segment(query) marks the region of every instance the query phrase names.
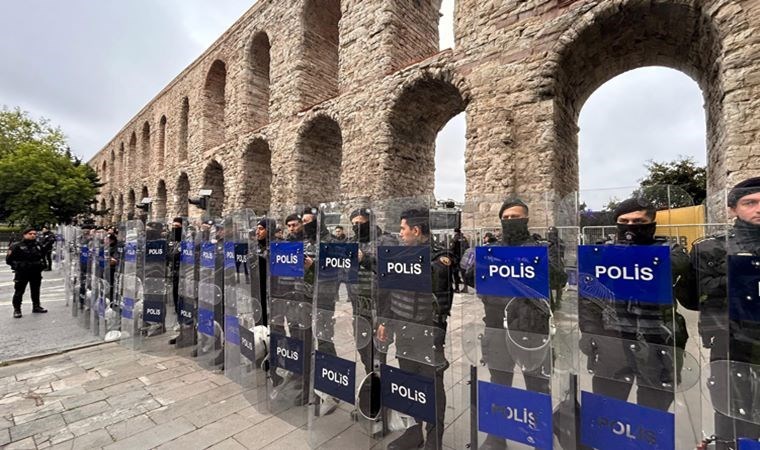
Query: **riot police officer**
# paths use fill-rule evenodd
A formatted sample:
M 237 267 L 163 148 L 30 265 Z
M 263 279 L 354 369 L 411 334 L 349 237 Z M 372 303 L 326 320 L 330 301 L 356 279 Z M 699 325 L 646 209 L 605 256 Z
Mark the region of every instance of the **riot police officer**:
M 14 272 L 14 293 L 13 298 L 14 318 L 22 318 L 21 303 L 27 285 L 29 283 L 34 313 L 44 313 L 48 311 L 40 306 L 40 289 L 42 277 L 41 273 L 45 266 L 43 250 L 36 240 L 37 234 L 35 228 L 26 228 L 22 234 L 22 240 L 11 245 L 6 256 L 6 262 Z
M 180 217 L 175 217 L 172 222 L 171 227 L 170 238 L 168 241 L 169 250 L 168 248 L 169 257 L 167 261 L 170 266 L 170 271 L 172 279 L 172 297 L 177 319 L 177 323 L 175 331 L 179 331 L 179 325 L 181 322 L 180 314 L 179 295 L 180 268 L 181 254 L 181 245 L 183 234 L 183 219 Z
M 444 355 L 444 340 L 453 299 L 452 278 L 451 272 L 454 268 L 454 256 L 445 248 L 431 239 L 428 210 L 410 209 L 401 213 L 399 235 L 402 246 L 430 246 L 431 258 L 432 297 L 423 293 L 397 290 L 389 291 L 388 295 L 380 299 L 378 323 L 376 337 L 380 343 L 387 343 L 391 338 L 395 339 L 397 355 L 415 353 L 418 342 L 404 333 L 394 332 L 391 322 L 407 322 L 438 328 L 441 332 L 435 334 L 433 365 L 398 356 L 398 363 L 401 370 L 422 375 L 435 381 L 435 410 L 436 423 L 426 422 L 426 436 L 423 438 L 422 423 L 416 423 L 388 445 L 388 450 L 397 450 L 419 448 L 424 442 L 425 448 L 432 449 L 440 447 L 444 428 L 444 417 L 446 406 L 446 398 L 443 380 L 444 373 L 449 364 Z
M 588 358 L 589 371 L 593 373 L 592 388 L 594 393 L 626 401 L 633 386 L 634 379 L 638 378 L 637 399 L 636 404 L 667 412 L 674 399 L 674 390 L 664 390 L 662 386 L 675 385 L 682 365 L 682 358 L 676 358 L 676 374 L 673 373 L 674 361 L 662 352 L 666 348 L 675 346 L 680 351 L 684 350 L 688 336 L 684 318 L 675 311 L 677 303 L 660 304 L 581 297 L 579 303 L 580 349 Z M 669 243 L 667 237 L 655 237 L 656 223 L 656 208 L 643 198 L 631 198 L 620 203 L 614 211 L 614 218 L 617 224 L 617 233 L 614 241 L 606 244 L 650 246 L 657 245 L 669 245 L 672 277 L 673 295 L 677 301 L 686 304 L 691 300 L 688 279 L 688 255 L 685 248 L 675 243 Z
M 735 220 L 729 232 L 706 237 L 694 244 L 691 256 L 691 268 L 698 296 L 691 308 L 700 310 L 699 329 L 703 346 L 710 350 L 711 372 L 708 384 L 714 408 L 716 449 L 736 449 L 736 439 L 744 437 L 753 440 L 760 438 L 760 423 L 756 411 L 756 393 L 748 377 L 741 378 L 742 368 L 760 365 L 760 333 L 755 322 L 742 319 L 741 314 L 731 317 L 729 313 L 729 295 L 727 258 L 732 255 L 760 256 L 760 176 L 739 182 L 727 195 L 727 207 Z M 732 409 L 748 414 L 745 421 L 731 413 Z
M 531 301 L 527 299 L 486 295 L 478 295 L 484 306 L 484 322 L 486 331 L 481 344 L 483 358 L 488 365 L 492 383 L 512 387 L 515 365 L 521 366 L 527 390 L 549 394 L 550 390 L 549 379 L 544 371 L 550 370 L 552 357 L 549 347 L 545 344 L 550 334 L 551 307 L 554 303 Z M 498 216 L 502 226 L 502 238 L 499 242 L 492 234 L 489 241 L 484 238 L 486 246 L 508 246 L 512 247 L 535 246 L 549 246 L 548 242 L 530 233 L 528 226 L 530 209 L 527 204 L 519 198 L 508 198 L 502 204 Z M 552 293 L 561 289 L 567 281 L 562 262 L 558 257 L 550 257 L 549 274 L 549 282 Z M 507 449 L 506 441 L 497 435 L 489 434 L 479 449 L 484 450 Z M 475 288 L 475 266 L 471 265 L 465 276 L 467 284 Z M 521 340 L 521 346 L 508 346 L 509 339 Z M 550 256 L 557 255 L 550 251 Z

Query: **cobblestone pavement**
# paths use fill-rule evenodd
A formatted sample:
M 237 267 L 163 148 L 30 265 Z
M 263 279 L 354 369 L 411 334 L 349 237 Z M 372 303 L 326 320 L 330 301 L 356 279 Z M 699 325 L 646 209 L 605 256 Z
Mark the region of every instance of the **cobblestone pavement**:
M 231 382 L 221 374 L 203 369 L 190 358 L 179 356 L 155 356 L 126 349 L 115 342 L 0 368 L 0 447 L 10 450 L 43 448 L 62 449 L 92 448 L 125 449 L 159 448 L 164 449 L 273 449 L 278 448 L 299 449 L 308 447 L 305 423 L 267 415 L 257 409 L 256 395 Z
M 0 253 L 0 331 L 0 361 L 55 351 L 95 342 L 100 340 L 78 325 L 77 320 L 72 319 L 64 294 L 64 282 L 62 274 L 58 271 L 44 272 L 41 290 L 41 304 L 50 311 L 46 314 L 32 314 L 30 293 L 28 287 L 22 303 L 23 318 L 19 319 L 12 318 L 13 273 L 4 262 L 5 253 Z

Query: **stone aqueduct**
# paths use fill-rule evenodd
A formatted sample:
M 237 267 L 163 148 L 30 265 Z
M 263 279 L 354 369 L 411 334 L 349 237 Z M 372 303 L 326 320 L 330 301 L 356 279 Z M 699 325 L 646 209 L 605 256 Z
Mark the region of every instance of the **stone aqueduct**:
M 704 93 L 707 122 L 709 189 L 714 191 L 760 171 L 760 0 L 455 0 L 455 49 L 438 52 L 439 0 L 259 0 L 252 8 L 150 102 L 90 161 L 105 183 L 97 200 L 101 209 L 110 209 L 112 221 L 126 218 L 143 196 L 154 197 L 154 218 L 201 214 L 186 202 L 201 187 L 213 188 L 215 203 L 226 211 L 245 207 L 263 211 L 275 204 L 311 203 L 363 196 L 386 197 L 433 193 L 435 136 L 453 115 L 466 111 L 466 195 L 551 192 L 559 197 L 578 188 L 578 115 L 585 101 L 602 83 L 628 70 L 649 65 L 661 65 L 681 70 L 696 80 Z

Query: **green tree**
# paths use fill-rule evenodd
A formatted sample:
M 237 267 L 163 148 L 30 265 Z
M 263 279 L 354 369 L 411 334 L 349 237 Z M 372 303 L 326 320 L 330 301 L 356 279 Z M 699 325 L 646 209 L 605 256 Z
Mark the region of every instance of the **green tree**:
M 705 200 L 707 192 L 707 177 L 706 168 L 698 166 L 692 157 L 679 156 L 676 160 L 668 162 L 657 162 L 650 160 L 646 165 L 649 174 L 640 181 L 641 191 L 654 199 L 659 206 L 666 206 L 669 200 L 671 206 L 687 206 L 700 204 Z M 662 186 L 674 186 L 668 191 Z
M 46 223 L 66 223 L 79 214 L 93 214 L 92 204 L 101 184 L 94 170 L 77 158 L 71 156 L 71 152 L 65 145 L 65 138 L 60 129 L 51 127 L 45 119 L 34 121 L 26 112 L 4 108 L 0 112 L 0 220 L 18 224 L 39 225 Z

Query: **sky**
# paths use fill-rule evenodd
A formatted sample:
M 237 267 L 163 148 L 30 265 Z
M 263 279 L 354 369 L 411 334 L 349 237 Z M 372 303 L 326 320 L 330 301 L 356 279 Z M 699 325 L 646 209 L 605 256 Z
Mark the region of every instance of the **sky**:
M 34 117 L 44 117 L 63 129 L 74 152 L 87 160 L 99 150 L 145 105 L 178 74 L 205 50 L 253 4 L 255 0 L 134 0 L 120 2 L 103 0 L 28 0 L 5 3 L 0 18 L 0 105 L 28 110 Z M 692 156 L 702 165 L 705 161 L 705 122 L 702 95 L 695 82 L 680 72 L 663 68 L 645 68 L 629 72 L 612 79 L 593 94 L 583 108 L 579 121 L 580 183 L 583 190 L 635 185 L 647 173 L 644 165 L 648 160 L 669 161 L 681 155 Z M 438 135 L 436 155 L 436 197 L 460 200 L 464 199 L 465 118 L 463 114 L 452 119 Z M 453 47 L 453 0 L 442 0 L 441 49 Z

